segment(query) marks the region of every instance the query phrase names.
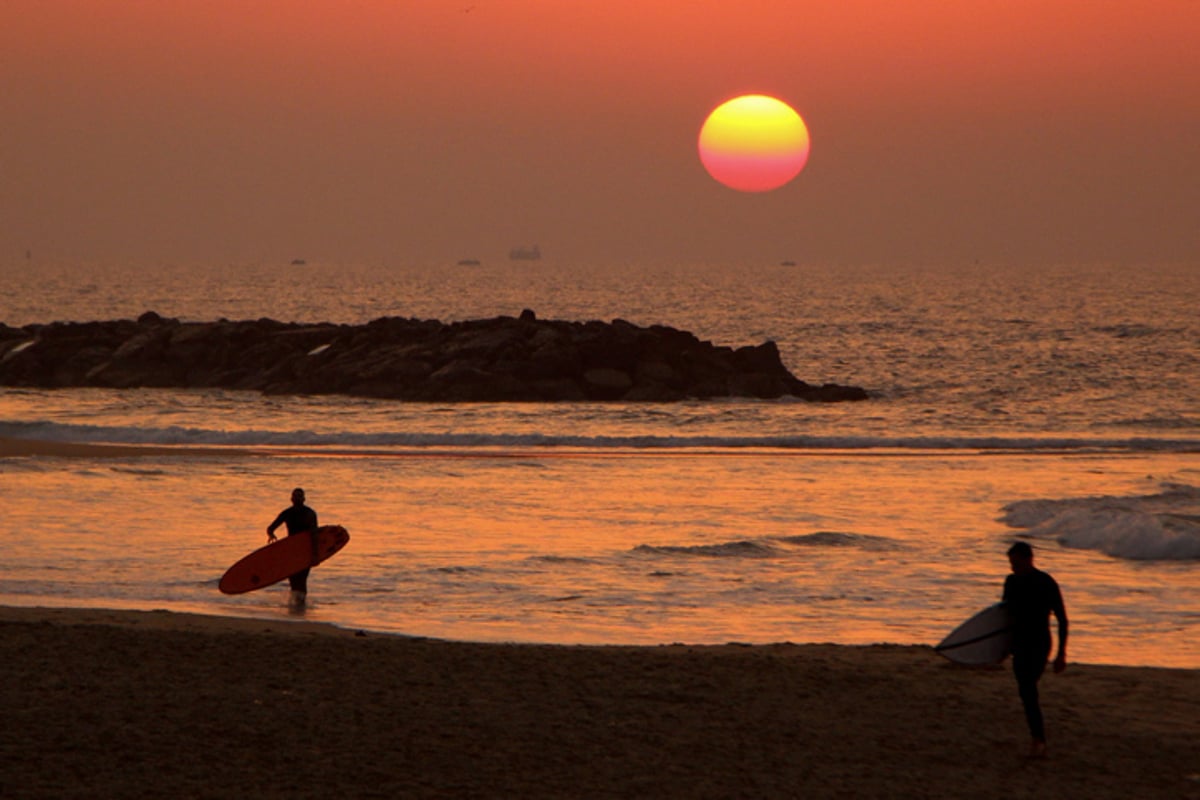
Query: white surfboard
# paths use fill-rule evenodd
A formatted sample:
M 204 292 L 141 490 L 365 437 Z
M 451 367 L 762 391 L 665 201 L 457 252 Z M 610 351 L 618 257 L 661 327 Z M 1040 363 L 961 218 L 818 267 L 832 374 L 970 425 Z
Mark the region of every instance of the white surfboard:
M 958 663 L 970 665 L 996 664 L 1004 660 L 1011 650 L 1011 616 L 1002 604 L 995 604 L 979 612 L 957 627 L 935 647 L 936 651 L 947 658 Z

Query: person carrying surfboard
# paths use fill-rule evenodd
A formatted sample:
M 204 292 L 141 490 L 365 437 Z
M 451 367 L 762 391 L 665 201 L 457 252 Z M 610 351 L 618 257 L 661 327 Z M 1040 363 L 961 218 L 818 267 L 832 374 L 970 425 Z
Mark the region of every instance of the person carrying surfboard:
M 1007 552 L 1012 572 L 1006 579 L 1003 592 L 1003 602 L 1012 618 L 1012 664 L 1032 740 L 1030 756 L 1036 758 L 1046 757 L 1046 744 L 1044 722 L 1039 700 L 1038 683 L 1045 669 L 1051 650 L 1051 636 L 1048 618 L 1052 612 L 1058 621 L 1058 645 L 1052 668 L 1059 674 L 1066 668 L 1066 647 L 1068 631 L 1068 621 L 1060 588 L 1054 578 L 1034 566 L 1033 550 L 1028 543 L 1021 541 L 1011 546 Z
M 292 505 L 282 511 L 267 528 L 268 543 L 273 542 L 277 539 L 274 532 L 281 524 L 285 524 L 289 536 L 305 532 L 313 532 L 313 563 L 318 562 L 316 532 L 319 527 L 317 513 L 305 504 L 306 496 L 302 488 L 296 487 L 291 494 Z M 307 579 L 311 568 L 306 568 L 288 577 L 291 592 L 289 598 L 289 606 L 296 609 L 303 608 L 306 602 L 307 586 Z

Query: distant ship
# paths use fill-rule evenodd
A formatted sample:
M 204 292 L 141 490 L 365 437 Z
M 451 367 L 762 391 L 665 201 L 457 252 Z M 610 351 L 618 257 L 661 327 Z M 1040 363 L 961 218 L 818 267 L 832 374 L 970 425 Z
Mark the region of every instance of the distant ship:
M 476 259 L 469 258 L 460 260 L 456 263 L 460 266 L 477 266 L 481 264 L 480 260 Z
M 513 260 L 539 260 L 541 257 L 540 247 L 536 244 L 528 248 L 521 246 L 512 248 L 509 253 L 509 258 Z
M 291 261 L 291 265 L 295 265 L 297 266 L 306 264 L 306 259 L 296 258 Z

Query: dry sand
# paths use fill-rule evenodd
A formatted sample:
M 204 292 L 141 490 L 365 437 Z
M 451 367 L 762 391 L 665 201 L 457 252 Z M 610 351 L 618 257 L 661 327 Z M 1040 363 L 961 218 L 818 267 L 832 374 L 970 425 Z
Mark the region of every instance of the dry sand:
M 925 647 L 801 645 L 690 647 L 569 647 L 459 643 L 368 634 L 315 625 L 154 612 L 0 608 L 0 798 L 216 797 L 564 797 L 741 797 L 1200 798 L 1200 678 L 1196 671 L 1076 665 L 1041 682 L 1052 750 L 1044 762 L 1024 759 L 1027 738 L 1012 676 L 1006 668 L 970 669 L 953 666 Z

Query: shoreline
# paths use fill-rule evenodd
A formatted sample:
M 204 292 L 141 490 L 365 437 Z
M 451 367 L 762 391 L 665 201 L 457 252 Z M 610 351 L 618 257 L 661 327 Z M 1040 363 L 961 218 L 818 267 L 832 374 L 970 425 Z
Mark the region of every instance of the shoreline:
M 716 645 L 611 646 L 479 644 L 359 632 L 321 623 L 144 611 L 0 606 L 0 631 L 8 678 L 0 689 L 0 741 L 6 764 L 0 792 L 16 796 L 221 797 L 232 791 L 278 796 L 767 797 L 1200 797 L 1200 670 L 1072 664 L 1063 675 L 1047 674 L 1041 684 L 1050 742 L 1048 761 L 1026 761 L 1027 733 L 1008 668 L 968 669 L 947 662 L 926 646 Z
M 277 612 L 188 607 L 169 607 L 147 602 L 112 606 L 105 605 L 39 604 L 46 598 L 31 598 L 28 602 L 16 596 L 8 595 L 0 599 L 0 622 L 63 622 L 67 624 L 134 626 L 145 628 L 227 633 L 245 629 L 283 634 L 341 637 L 373 637 L 487 647 L 505 647 L 649 650 L 659 648 L 684 647 L 696 649 L 786 647 L 829 647 L 859 650 L 874 648 L 905 648 L 927 651 L 955 669 L 967 669 L 937 654 L 934 641 L 838 641 L 827 639 L 804 640 L 795 638 L 761 639 L 688 640 L 676 637 L 659 641 L 614 641 L 579 639 L 542 639 L 466 634 L 458 636 L 429 632 L 415 632 L 385 627 L 373 627 L 352 621 L 315 620 L 280 606 Z M 1102 669 L 1162 670 L 1193 674 L 1200 680 L 1200 666 L 1175 663 L 1132 663 L 1112 661 L 1070 660 L 1070 664 Z
M 601 650 L 657 650 L 679 648 L 698 650 L 777 648 L 832 648 L 850 651 L 865 651 L 874 649 L 923 651 L 933 656 L 936 662 L 955 670 L 987 672 L 999 670 L 1008 672 L 1008 660 L 999 666 L 965 666 L 950 661 L 937 653 L 933 644 L 885 641 L 866 643 L 841 643 L 829 641 L 759 641 L 693 642 L 679 641 L 652 643 L 523 640 L 519 639 L 455 638 L 341 624 L 337 622 L 306 619 L 303 614 L 290 614 L 285 618 L 271 615 L 241 614 L 224 614 L 213 611 L 187 611 L 167 608 L 16 604 L 0 603 L 0 623 L 128 627 L 146 630 L 164 630 L 214 634 L 264 633 L 296 637 L 369 638 L 438 643 L 447 645 L 505 648 Z M 1103 670 L 1153 670 L 1192 675 L 1200 681 L 1200 667 L 1080 661 L 1070 660 L 1069 666 Z

